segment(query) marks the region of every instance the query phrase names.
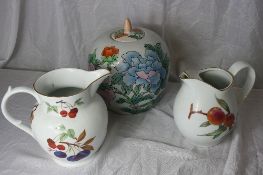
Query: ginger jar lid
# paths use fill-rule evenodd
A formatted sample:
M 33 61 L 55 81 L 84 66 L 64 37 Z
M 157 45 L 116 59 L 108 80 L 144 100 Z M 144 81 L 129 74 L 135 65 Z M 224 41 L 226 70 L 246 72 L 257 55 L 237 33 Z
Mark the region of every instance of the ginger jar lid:
M 123 29 L 118 29 L 112 32 L 110 36 L 113 40 L 121 42 L 132 42 L 140 40 L 144 38 L 145 34 L 146 33 L 142 30 L 144 29 L 136 28 L 132 28 L 131 22 L 129 18 L 127 18 L 124 23 L 124 25 Z

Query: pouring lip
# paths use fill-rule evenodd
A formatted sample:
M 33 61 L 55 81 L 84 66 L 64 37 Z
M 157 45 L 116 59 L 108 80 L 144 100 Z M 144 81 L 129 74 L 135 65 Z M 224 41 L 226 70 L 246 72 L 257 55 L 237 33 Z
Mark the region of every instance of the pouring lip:
M 46 97 L 53 98 L 59 98 L 72 97 L 77 95 L 85 91 L 95 82 L 101 78 L 106 77 L 104 76 L 109 76 L 111 74 L 108 70 L 108 73 L 98 78 L 93 81 L 86 87 L 82 89 L 82 90 L 75 94 L 66 96 L 50 96 L 41 92 L 38 89 L 37 91 L 36 85 L 37 81 L 42 77 L 50 73 L 51 73 L 61 70 L 78 71 L 85 71 L 85 72 L 87 71 L 81 69 L 75 68 L 57 68 L 59 69 L 55 69 L 45 73 L 39 77 L 35 81 L 33 84 L 33 89 L 39 94 Z M 87 73 L 88 72 L 89 72 L 88 70 Z M 92 72 L 91 70 L 90 72 Z
M 201 80 L 202 78 L 200 76 L 201 73 L 207 71 L 212 70 L 216 70 L 221 71 L 225 73 L 229 76 L 230 80 L 230 83 L 224 88 L 220 89 L 216 88 L 213 86 L 207 83 L 206 84 L 211 87 L 215 89 L 220 91 L 224 91 L 228 89 L 232 86 L 234 81 L 234 77 L 231 72 L 230 72 L 227 70 L 217 67 L 211 67 L 207 68 L 203 68 L 198 71 L 198 76 Z

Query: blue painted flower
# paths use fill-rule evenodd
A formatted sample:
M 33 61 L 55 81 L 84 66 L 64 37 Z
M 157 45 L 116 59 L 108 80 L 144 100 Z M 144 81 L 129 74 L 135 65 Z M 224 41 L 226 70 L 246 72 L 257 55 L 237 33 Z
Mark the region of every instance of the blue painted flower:
M 123 61 L 123 63 L 121 63 L 117 66 L 117 70 L 122 73 L 123 73 L 123 80 L 125 84 L 129 86 L 134 84 L 139 85 L 143 85 L 145 86 L 150 85 L 150 88 L 152 92 L 156 92 L 157 90 L 160 86 L 160 81 L 164 81 L 167 71 L 163 68 L 157 53 L 151 50 L 146 50 L 144 59 L 138 52 L 134 51 L 130 51 L 122 55 Z

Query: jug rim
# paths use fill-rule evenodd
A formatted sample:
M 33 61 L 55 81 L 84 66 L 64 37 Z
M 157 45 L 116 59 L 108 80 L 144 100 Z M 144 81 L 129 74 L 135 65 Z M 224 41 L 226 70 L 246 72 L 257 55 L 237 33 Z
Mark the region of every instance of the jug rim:
M 87 71 L 82 69 L 74 68 L 59 68 L 52 70 L 44 73 L 44 74 L 37 78 L 33 84 L 33 89 L 39 94 L 46 97 L 53 98 L 71 97 L 75 96 L 87 90 L 93 83 L 102 78 L 111 74 L 109 71 L 107 74 L 106 74 L 92 81 L 88 86 L 84 88 L 80 91 L 77 93 L 72 95 L 62 96 L 50 96 L 41 92 L 38 89 L 37 91 L 36 84 L 37 82 L 40 78 L 45 76 L 50 73 L 54 73 L 54 72 L 63 70 L 74 71 L 79 71 L 90 72 L 94 72 L 92 71 Z
M 212 70 L 216 70 L 221 71 L 227 74 L 228 78 L 230 78 L 230 83 L 225 87 L 221 89 L 219 89 L 215 87 L 208 83 L 206 83 L 207 85 L 211 87 L 220 91 L 224 91 L 228 89 L 232 86 L 234 81 L 234 77 L 230 71 L 217 67 L 210 67 L 206 68 L 203 68 L 198 71 L 198 76 L 202 81 L 202 78 L 200 76 L 201 73 L 207 71 Z

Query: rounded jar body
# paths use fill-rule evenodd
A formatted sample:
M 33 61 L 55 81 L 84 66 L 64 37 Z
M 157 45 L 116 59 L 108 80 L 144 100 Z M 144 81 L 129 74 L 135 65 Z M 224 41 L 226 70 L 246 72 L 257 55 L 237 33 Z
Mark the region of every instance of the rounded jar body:
M 160 100 L 162 92 L 165 88 L 168 77 L 169 69 L 169 53 L 166 45 L 160 37 L 154 32 L 144 28 L 135 29 L 132 35 L 123 37 L 123 30 L 118 29 L 108 32 L 101 36 L 95 41 L 93 50 L 89 57 L 89 70 L 101 69 L 102 68 L 110 70 L 112 75 L 101 84 L 98 92 L 104 99 L 109 109 L 118 113 L 125 114 L 133 114 L 146 111 L 155 105 Z

